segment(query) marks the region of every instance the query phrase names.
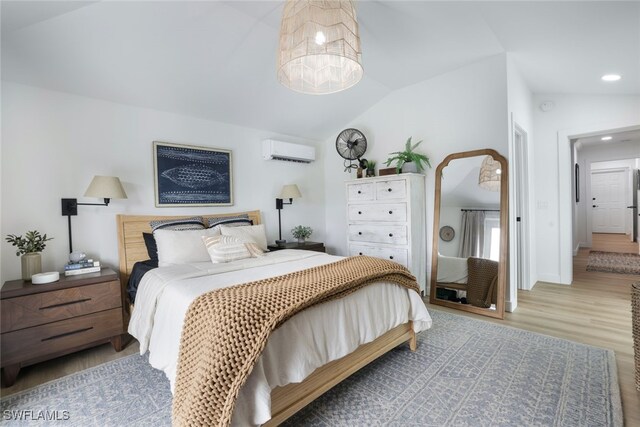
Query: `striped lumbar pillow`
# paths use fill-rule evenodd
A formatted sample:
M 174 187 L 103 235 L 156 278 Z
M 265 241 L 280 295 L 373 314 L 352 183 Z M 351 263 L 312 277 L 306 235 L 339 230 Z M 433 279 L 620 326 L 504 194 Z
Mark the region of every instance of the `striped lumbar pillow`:
M 228 226 L 232 227 L 241 226 L 253 225 L 253 221 L 249 219 L 249 215 L 245 214 L 235 216 L 227 217 L 218 217 L 208 218 L 208 228 L 212 228 L 219 231 L 222 226 Z
M 263 252 L 257 244 L 250 239 L 232 236 L 201 236 L 206 247 L 212 262 L 215 263 L 224 263 L 244 259 L 264 256 Z
M 178 219 L 160 220 L 149 222 L 153 232 L 160 229 L 167 230 L 181 231 L 179 230 L 189 230 L 204 229 L 205 227 L 204 218 L 199 216 L 195 217 Z

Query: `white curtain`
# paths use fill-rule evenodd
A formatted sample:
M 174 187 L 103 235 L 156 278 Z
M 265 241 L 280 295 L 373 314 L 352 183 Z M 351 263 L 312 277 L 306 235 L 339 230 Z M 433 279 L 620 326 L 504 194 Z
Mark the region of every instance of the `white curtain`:
M 462 216 L 461 245 L 460 246 L 459 257 L 463 258 L 474 257 L 483 258 L 484 252 L 485 211 L 463 211 Z

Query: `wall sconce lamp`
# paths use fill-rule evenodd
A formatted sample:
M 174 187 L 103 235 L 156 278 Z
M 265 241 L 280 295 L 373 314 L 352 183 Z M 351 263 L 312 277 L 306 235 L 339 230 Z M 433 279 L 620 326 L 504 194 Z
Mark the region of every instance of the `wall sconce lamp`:
M 127 199 L 126 193 L 118 177 L 106 176 L 95 176 L 83 196 L 88 197 L 102 198 L 104 203 L 78 203 L 76 198 L 61 198 L 62 215 L 68 217 L 69 249 L 69 253 L 73 252 L 72 243 L 72 239 L 71 216 L 77 216 L 77 206 L 81 205 L 96 206 L 108 206 L 111 199 Z
M 275 241 L 277 245 L 283 245 L 287 241 L 282 239 L 281 212 L 285 204 L 290 205 L 292 204 L 293 199 L 302 197 L 302 196 L 296 184 L 282 186 L 282 190 L 280 194 L 276 200 L 276 209 L 278 210 L 279 230 L 279 239 Z M 284 199 L 289 199 L 289 202 L 284 202 Z

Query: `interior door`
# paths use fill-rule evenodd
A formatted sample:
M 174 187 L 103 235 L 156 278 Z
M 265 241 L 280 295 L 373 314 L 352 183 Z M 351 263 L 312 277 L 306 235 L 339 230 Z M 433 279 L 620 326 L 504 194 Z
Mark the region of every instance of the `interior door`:
M 591 178 L 592 207 L 593 211 L 592 220 L 592 231 L 596 233 L 625 233 L 625 216 L 627 207 L 626 202 L 627 173 L 624 169 L 614 171 L 593 171 Z

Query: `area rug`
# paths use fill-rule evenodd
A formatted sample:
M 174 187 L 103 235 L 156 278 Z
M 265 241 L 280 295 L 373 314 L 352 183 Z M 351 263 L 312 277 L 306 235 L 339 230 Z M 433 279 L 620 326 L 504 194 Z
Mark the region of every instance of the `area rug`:
M 623 253 L 599 251 L 590 251 L 586 271 L 608 272 L 612 273 L 640 275 L 640 255 L 631 253 Z
M 418 335 L 418 352 L 410 352 L 405 344 L 398 347 L 327 392 L 288 421 L 289 426 L 606 426 L 622 426 L 622 414 L 614 354 L 611 350 L 602 349 L 470 318 L 432 310 L 433 328 Z M 58 422 L 41 420 L 54 417 L 64 426 L 170 426 L 171 395 L 168 382 L 163 373 L 150 367 L 145 357 L 132 355 L 74 374 L 1 399 L 2 423 L 6 425 L 54 425 Z M 15 421 L 20 416 L 28 420 L 40 417 L 37 421 Z

